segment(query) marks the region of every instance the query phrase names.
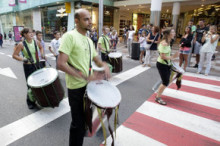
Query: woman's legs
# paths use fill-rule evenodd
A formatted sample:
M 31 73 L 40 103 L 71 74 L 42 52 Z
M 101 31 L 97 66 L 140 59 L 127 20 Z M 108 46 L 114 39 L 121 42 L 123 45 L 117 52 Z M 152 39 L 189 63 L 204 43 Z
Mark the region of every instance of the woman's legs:
M 161 97 L 162 94 L 166 87 L 166 85 L 165 87 L 162 83 L 159 87 L 159 89 L 158 89 L 156 97 Z
M 141 51 L 140 56 L 140 63 L 144 63 L 143 62 L 142 59 L 143 61 L 144 52 L 145 51 Z
M 205 59 L 206 53 L 204 52 L 200 52 L 200 60 L 198 68 L 198 72 L 196 73 L 200 73 L 202 70 Z
M 183 54 L 184 62 L 184 71 L 186 71 L 186 68 L 188 64 L 188 54 Z
M 183 54 L 181 52 L 179 55 L 179 65 L 181 68 L 183 61 Z
M 206 53 L 207 67 L 206 65 L 205 75 L 208 75 L 210 71 L 211 67 L 211 62 L 213 54 L 214 53 L 209 52 L 207 53 Z
M 149 48 L 147 51 L 146 49 L 146 52 L 144 64 L 143 66 L 146 66 L 147 63 L 149 65 L 150 52 Z

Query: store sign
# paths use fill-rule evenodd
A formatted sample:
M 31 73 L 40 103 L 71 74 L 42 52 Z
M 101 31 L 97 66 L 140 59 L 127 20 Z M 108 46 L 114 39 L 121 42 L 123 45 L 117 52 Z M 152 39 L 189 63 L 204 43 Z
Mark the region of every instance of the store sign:
M 20 35 L 21 30 L 25 27 L 23 26 L 13 26 L 14 36 L 15 42 L 17 42 L 21 41 L 21 33 Z
M 16 4 L 16 0 L 9 0 L 8 3 L 9 1 L 9 6 L 15 6 Z
M 67 13 L 63 13 L 67 10 L 62 8 L 58 10 L 57 11 L 61 14 L 56 14 L 56 18 L 57 17 L 69 16 L 68 15 Z
M 65 5 L 66 13 L 71 13 L 71 3 L 70 2 L 66 2 Z
M 20 3 L 27 3 L 27 0 L 19 0 Z

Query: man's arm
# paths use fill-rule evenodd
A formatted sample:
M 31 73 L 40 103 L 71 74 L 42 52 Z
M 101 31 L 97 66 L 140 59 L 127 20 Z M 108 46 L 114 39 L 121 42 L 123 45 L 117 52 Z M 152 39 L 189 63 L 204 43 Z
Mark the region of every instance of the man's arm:
M 109 67 L 107 64 L 107 63 L 101 61 L 98 57 L 99 56 L 97 56 L 93 58 L 93 60 L 98 67 L 104 67 L 105 71 L 105 74 L 108 80 L 110 77 L 111 77 Z

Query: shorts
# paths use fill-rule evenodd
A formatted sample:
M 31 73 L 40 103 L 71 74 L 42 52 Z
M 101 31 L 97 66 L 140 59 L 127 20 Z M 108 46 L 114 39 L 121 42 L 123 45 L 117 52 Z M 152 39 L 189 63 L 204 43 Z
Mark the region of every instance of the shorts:
M 144 47 L 140 47 L 140 51 L 146 51 L 146 48 Z
M 157 62 L 156 65 L 162 81 L 162 83 L 164 86 L 168 86 L 169 84 L 170 77 L 171 73 L 171 67 L 167 65 Z
M 194 45 L 194 54 L 200 54 L 200 50 L 202 46 L 202 44 L 196 41 L 196 43 Z
M 187 51 L 183 50 L 180 50 L 180 53 L 183 54 L 189 54 L 190 52 L 190 50 L 185 50 Z

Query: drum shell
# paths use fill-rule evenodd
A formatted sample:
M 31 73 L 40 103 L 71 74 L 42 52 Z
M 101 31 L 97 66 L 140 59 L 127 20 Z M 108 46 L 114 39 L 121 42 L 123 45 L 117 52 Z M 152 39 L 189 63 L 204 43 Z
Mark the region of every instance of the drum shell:
M 121 72 L 123 67 L 122 60 L 122 55 L 121 57 L 115 58 L 113 58 L 109 57 L 109 63 L 112 65 L 113 69 L 112 67 L 112 72 L 115 73 Z
M 39 62 L 41 66 L 42 67 L 46 67 L 46 63 L 45 60 L 40 60 L 40 62 Z
M 60 82 L 59 77 L 57 77 L 56 80 L 48 85 L 41 87 L 37 88 L 31 87 L 31 88 L 33 92 L 36 97 L 36 100 L 40 106 L 45 107 L 58 107 L 61 100 L 63 99 L 64 95 L 64 90 Z
M 131 59 L 138 60 L 140 55 L 140 43 L 132 43 L 131 57 Z

